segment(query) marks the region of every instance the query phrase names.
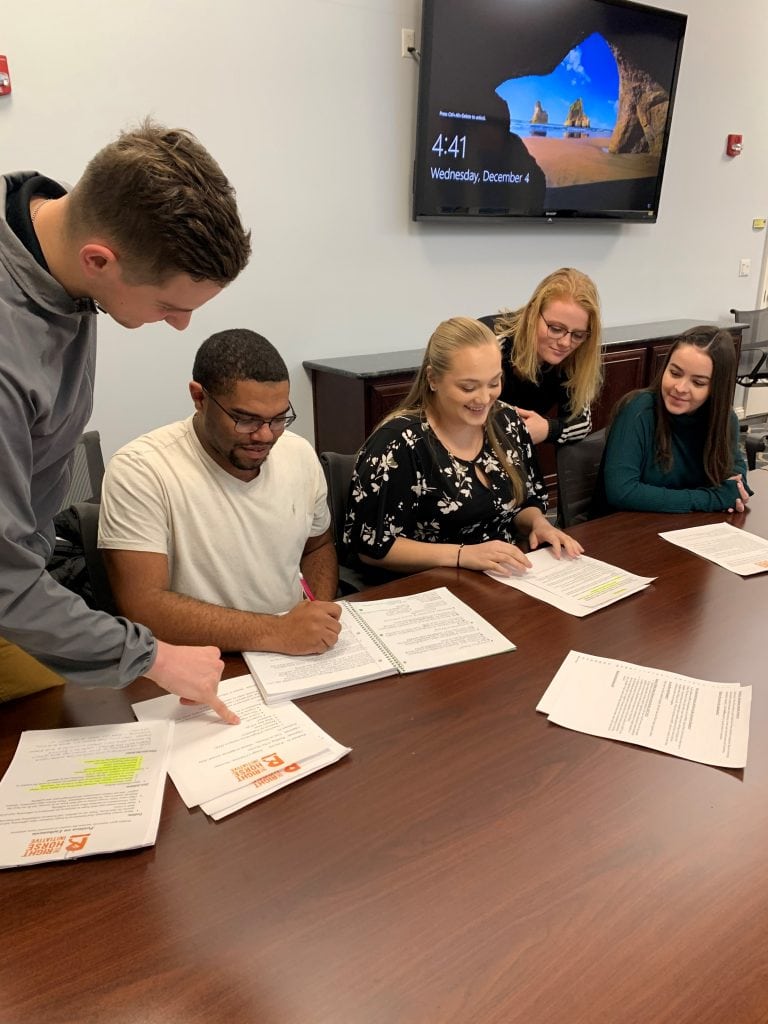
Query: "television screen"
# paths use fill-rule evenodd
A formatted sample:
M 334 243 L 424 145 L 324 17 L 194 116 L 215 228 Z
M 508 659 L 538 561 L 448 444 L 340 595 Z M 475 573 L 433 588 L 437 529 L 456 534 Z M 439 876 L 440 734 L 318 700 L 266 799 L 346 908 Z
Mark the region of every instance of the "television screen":
M 612 218 L 654 222 L 657 214 L 675 91 L 687 16 L 619 0 L 424 0 L 414 187 L 413 218 Z

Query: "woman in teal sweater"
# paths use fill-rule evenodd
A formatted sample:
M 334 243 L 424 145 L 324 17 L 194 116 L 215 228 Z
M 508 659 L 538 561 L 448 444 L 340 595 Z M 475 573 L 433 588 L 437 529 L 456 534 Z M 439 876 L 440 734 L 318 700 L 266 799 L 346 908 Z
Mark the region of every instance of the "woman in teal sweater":
M 732 408 L 736 368 L 735 348 L 729 332 L 703 327 L 688 331 L 673 344 L 660 375 L 651 387 L 628 394 L 617 404 L 608 436 L 595 499 L 595 511 L 600 514 L 621 509 L 683 513 L 694 511 L 743 511 L 752 493 L 747 484 L 746 466 L 738 444 L 738 420 Z

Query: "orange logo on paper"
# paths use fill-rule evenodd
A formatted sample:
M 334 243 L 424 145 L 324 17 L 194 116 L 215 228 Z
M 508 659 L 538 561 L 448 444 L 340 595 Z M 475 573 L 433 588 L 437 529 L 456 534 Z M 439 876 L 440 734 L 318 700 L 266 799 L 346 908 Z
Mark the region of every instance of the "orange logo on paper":
M 284 764 L 284 760 L 274 753 L 269 755 L 262 758 L 262 760 L 267 767 L 277 768 Z
M 28 845 L 24 853 L 24 857 L 44 856 L 58 853 L 63 847 L 65 840 L 65 836 L 48 836 L 46 837 L 35 837 L 29 840 Z
M 273 753 L 239 766 L 234 766 L 230 769 L 236 780 L 245 782 L 256 779 L 263 775 L 268 768 L 278 768 L 283 766 L 284 760 L 278 755 Z
M 82 850 L 90 837 L 90 834 L 69 835 L 69 841 L 65 848 L 69 852 L 74 852 Z

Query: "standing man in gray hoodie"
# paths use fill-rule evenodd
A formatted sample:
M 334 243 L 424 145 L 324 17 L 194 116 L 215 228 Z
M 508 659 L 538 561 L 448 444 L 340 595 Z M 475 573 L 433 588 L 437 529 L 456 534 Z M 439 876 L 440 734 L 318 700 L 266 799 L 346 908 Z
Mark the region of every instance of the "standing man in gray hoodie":
M 0 176 L 0 563 L 0 701 L 62 683 L 61 677 L 82 684 L 121 687 L 143 674 L 184 699 L 210 704 L 227 722 L 237 720 L 216 695 L 223 665 L 218 648 L 173 646 L 156 640 L 145 626 L 89 609 L 80 598 L 55 582 L 45 569 L 53 544 L 53 518 L 67 493 L 73 451 L 92 409 L 97 311 L 103 312 L 128 329 L 163 320 L 180 331 L 186 328 L 194 311 L 219 293 L 247 265 L 251 235 L 242 227 L 232 188 L 218 165 L 190 133 L 145 122 L 137 130 L 125 133 L 95 156 L 72 191 L 33 171 Z

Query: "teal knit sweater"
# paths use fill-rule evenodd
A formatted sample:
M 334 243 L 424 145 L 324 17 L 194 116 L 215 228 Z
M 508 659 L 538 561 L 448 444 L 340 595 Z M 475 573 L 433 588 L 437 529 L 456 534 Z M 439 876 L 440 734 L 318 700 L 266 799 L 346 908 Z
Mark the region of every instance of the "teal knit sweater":
M 707 403 L 690 415 L 670 415 L 672 463 L 669 472 L 664 472 L 655 461 L 655 396 L 644 391 L 630 401 L 619 413 L 610 429 L 596 495 L 596 509 L 602 514 L 619 509 L 681 513 L 695 511 L 720 511 L 733 507 L 738 497 L 736 482 L 728 479 L 713 487 L 704 472 L 704 447 L 707 413 Z M 741 474 L 746 487 L 747 468 L 738 446 L 738 422 L 734 413 L 732 423 L 733 445 L 733 474 Z

